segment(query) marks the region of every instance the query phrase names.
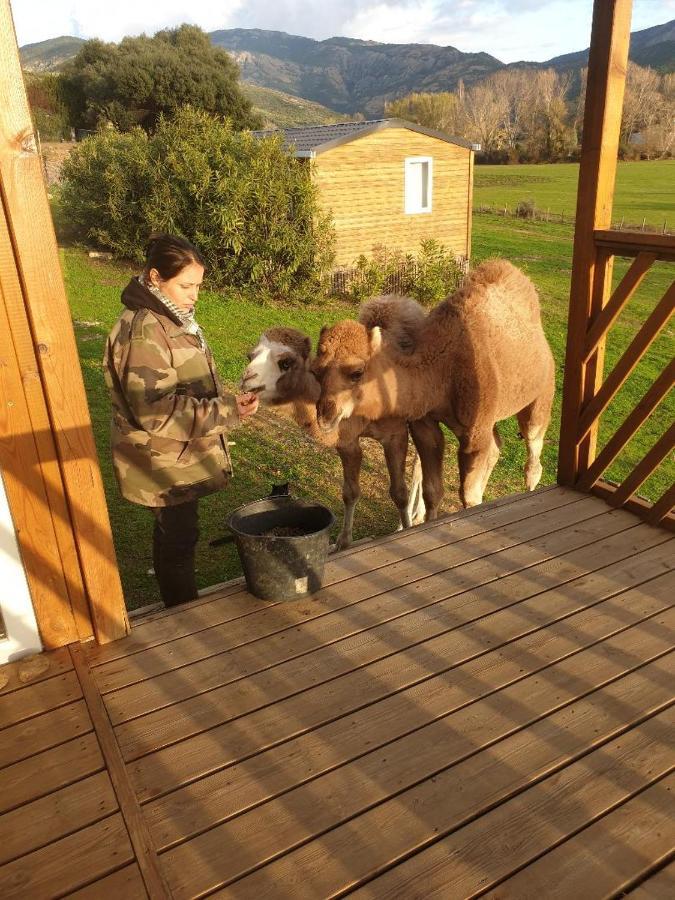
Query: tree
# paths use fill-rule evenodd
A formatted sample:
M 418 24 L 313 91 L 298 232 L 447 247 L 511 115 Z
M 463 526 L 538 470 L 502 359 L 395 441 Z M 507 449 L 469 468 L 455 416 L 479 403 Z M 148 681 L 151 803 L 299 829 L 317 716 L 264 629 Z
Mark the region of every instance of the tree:
M 229 120 L 235 129 L 259 127 L 261 123 L 240 88 L 238 67 L 226 51 L 212 46 L 207 34 L 195 26 L 183 25 L 176 29 L 158 32 L 154 37 L 125 38 L 117 45 L 95 40 L 86 42 L 73 60 L 65 65 L 60 80 L 60 91 L 74 127 L 94 129 L 104 123 L 111 123 L 122 132 L 139 125 L 147 131 L 153 130 L 161 114 L 171 116 L 182 106 L 189 105 Z
M 136 127 L 125 133 L 113 128 L 104 129 L 77 145 L 64 165 L 61 201 L 64 216 L 71 224 L 77 237 L 125 258 L 143 262 L 146 240 L 153 230 L 180 234 L 197 243 L 206 258 L 211 285 L 253 286 L 268 294 L 284 297 L 291 295 L 311 296 L 331 262 L 333 231 L 328 215 L 319 211 L 316 188 L 309 176 L 309 169 L 284 146 L 281 135 L 260 139 L 247 132 L 235 132 L 229 124 L 190 107 L 182 107 L 173 119 L 161 117 L 151 135 Z

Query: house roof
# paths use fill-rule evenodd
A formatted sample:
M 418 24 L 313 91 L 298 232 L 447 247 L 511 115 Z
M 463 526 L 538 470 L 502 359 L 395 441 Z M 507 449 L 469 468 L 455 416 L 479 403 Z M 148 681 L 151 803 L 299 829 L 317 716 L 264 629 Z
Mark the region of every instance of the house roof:
M 393 118 L 358 122 L 348 122 L 329 125 L 305 126 L 280 130 L 253 131 L 253 135 L 260 138 L 267 137 L 277 134 L 283 134 L 285 146 L 295 146 L 295 157 L 312 157 L 333 148 L 385 128 L 402 128 L 438 139 L 445 142 L 472 149 L 472 144 L 466 140 L 420 126 L 402 119 Z

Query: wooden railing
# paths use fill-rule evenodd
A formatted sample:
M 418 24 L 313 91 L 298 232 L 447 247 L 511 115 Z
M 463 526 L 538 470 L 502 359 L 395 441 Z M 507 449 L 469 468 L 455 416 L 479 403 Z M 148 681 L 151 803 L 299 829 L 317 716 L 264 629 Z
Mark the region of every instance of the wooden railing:
M 675 236 L 596 230 L 593 235 L 596 254 L 590 294 L 591 298 L 585 323 L 576 330 L 577 340 L 569 341 L 566 363 L 577 377 L 566 377 L 565 409 L 560 444 L 560 481 L 604 497 L 611 505 L 628 507 L 651 523 L 675 527 L 675 518 L 671 511 L 675 502 L 675 485 L 671 484 L 653 504 L 637 496 L 636 492 L 675 448 L 675 423 L 671 425 L 653 444 L 629 474 L 617 485 L 603 480 L 603 475 L 640 428 L 668 395 L 675 381 L 675 359 L 669 362 L 634 408 L 596 456 L 596 445 L 599 421 L 612 400 L 671 318 L 675 305 L 675 283 L 670 286 L 641 326 L 611 371 L 604 375 L 604 349 L 607 335 L 652 266 L 661 261 L 675 261 Z M 632 264 L 609 298 L 613 256 L 634 257 Z

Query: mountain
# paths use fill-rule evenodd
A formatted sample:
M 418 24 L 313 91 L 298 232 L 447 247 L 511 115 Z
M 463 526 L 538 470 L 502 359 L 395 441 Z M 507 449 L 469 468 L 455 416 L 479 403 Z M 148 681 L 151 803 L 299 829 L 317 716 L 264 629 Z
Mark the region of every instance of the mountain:
M 230 51 L 240 67 L 243 80 L 259 85 L 282 90 L 290 94 L 307 98 L 343 113 L 350 114 L 360 112 L 369 117 L 381 115 L 386 101 L 414 91 L 437 91 L 454 89 L 460 80 L 472 84 L 504 66 L 500 61 L 486 53 L 463 53 L 455 48 L 423 44 L 396 45 L 339 37 L 318 41 L 277 32 L 254 29 L 234 29 L 211 32 L 212 42 Z
M 329 108 L 327 114 L 315 108 L 296 109 L 299 115 L 331 115 L 332 110 L 342 118 L 359 112 L 372 119 L 382 115 L 385 101 L 416 91 L 436 92 L 454 90 L 460 80 L 469 85 L 507 66 L 488 53 L 464 53 L 451 46 L 444 47 L 428 44 L 389 44 L 339 37 L 319 41 L 282 32 L 256 29 L 231 29 L 210 32 L 213 43 L 228 50 L 239 64 L 243 81 L 258 89 L 266 88 Z M 663 72 L 675 71 L 675 20 L 631 34 L 630 57 L 641 66 L 651 66 Z M 79 38 L 61 37 L 21 47 L 22 65 L 29 70 L 55 70 L 77 51 L 82 42 Z M 253 101 L 269 119 L 281 125 L 315 123 L 314 119 L 294 119 L 293 99 L 260 94 Z M 508 64 L 508 68 L 552 68 L 575 71 L 587 64 L 588 50 L 557 56 L 545 62 L 522 62 Z M 282 121 L 287 112 L 291 119 Z
M 667 23 L 630 33 L 629 58 L 640 66 L 648 66 L 665 72 L 675 71 L 675 19 Z M 545 62 L 532 62 L 522 61 L 508 64 L 512 68 L 532 67 L 539 68 L 553 68 L 559 71 L 577 70 L 586 66 L 588 62 L 589 48 L 584 50 L 566 54 L 552 58 Z
M 20 56 L 22 68 L 27 71 L 56 71 L 69 59 L 76 55 L 85 40 L 69 36 L 61 36 L 52 39 L 25 45 L 20 48 Z

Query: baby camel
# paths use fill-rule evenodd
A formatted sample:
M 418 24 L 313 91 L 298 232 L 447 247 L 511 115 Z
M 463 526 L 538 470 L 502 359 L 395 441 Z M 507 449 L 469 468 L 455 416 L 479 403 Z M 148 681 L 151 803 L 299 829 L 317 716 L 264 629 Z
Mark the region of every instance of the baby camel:
M 423 518 L 421 495 L 421 470 L 417 459 L 413 472 L 413 481 L 409 495 L 405 479 L 405 467 L 408 444 L 408 430 L 406 420 L 399 417 L 386 417 L 375 422 L 359 417 L 346 418 L 329 434 L 317 428 L 316 405 L 320 392 L 320 387 L 310 368 L 311 339 L 295 329 L 276 327 L 264 332 L 255 348 L 248 354 L 249 362 L 242 379 L 242 390 L 256 392 L 263 403 L 271 405 L 290 405 L 294 420 L 315 440 L 323 445 L 335 448 L 342 462 L 344 515 L 343 526 L 336 543 L 337 549 L 343 549 L 351 544 L 355 504 L 360 494 L 359 478 L 362 461 L 361 437 L 370 437 L 382 444 L 390 480 L 390 495 L 399 512 L 402 527 L 406 528 Z M 405 333 L 400 342 L 402 349 L 408 347 L 415 314 L 411 307 L 411 314 L 403 324 Z
M 388 416 L 401 416 L 411 420 L 411 432 L 422 461 L 424 500 L 428 519 L 435 519 L 442 495 L 443 435 L 438 423 L 444 423 L 457 435 L 461 503 L 468 507 L 481 503 L 486 484 L 499 455 L 500 440 L 495 423 L 516 414 L 528 454 L 525 469 L 527 489 L 534 490 L 542 475 L 540 456 L 550 416 L 554 387 L 554 361 L 542 328 L 537 290 L 525 274 L 505 260 L 491 260 L 480 265 L 469 275 L 460 289 L 430 312 L 417 336 L 415 351 L 403 355 L 391 342 L 382 340 L 377 307 L 370 313 L 365 307 L 359 323 L 348 320 L 322 330 L 313 368 L 322 385 L 317 408 L 318 426 L 329 432 L 340 425 L 344 417 L 357 415 L 373 421 Z

